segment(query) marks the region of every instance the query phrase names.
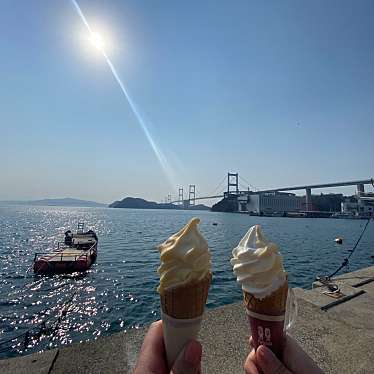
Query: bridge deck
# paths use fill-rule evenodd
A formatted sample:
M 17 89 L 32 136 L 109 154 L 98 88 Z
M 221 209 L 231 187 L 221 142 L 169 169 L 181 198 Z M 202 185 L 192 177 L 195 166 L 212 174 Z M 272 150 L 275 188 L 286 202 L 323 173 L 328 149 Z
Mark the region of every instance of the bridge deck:
M 342 182 L 338 182 L 322 184 L 295 186 L 278 188 L 262 190 L 250 192 L 256 194 L 261 193 L 276 192 L 291 191 L 311 189 L 327 188 L 336 187 L 350 186 L 359 185 L 365 185 L 370 184 L 374 186 L 374 180 L 372 177 L 371 179 L 359 180 Z M 204 200 L 220 198 L 225 197 L 222 193 L 221 195 L 207 196 L 201 197 L 197 197 L 192 200 Z M 239 194 L 244 194 L 248 193 L 248 191 L 239 191 Z M 183 201 L 177 200 L 170 203 L 180 203 Z

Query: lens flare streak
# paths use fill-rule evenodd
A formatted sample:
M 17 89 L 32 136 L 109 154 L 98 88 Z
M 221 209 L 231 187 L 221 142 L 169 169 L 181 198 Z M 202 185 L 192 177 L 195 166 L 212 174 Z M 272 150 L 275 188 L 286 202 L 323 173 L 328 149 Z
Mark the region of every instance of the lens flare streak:
M 132 99 L 129 94 L 118 73 L 110 59 L 103 48 L 98 49 L 102 54 L 108 65 L 114 77 L 126 99 L 130 107 L 142 129 L 148 141 L 160 164 L 170 184 L 173 186 L 175 185 L 173 174 L 170 166 L 165 156 L 151 135 L 140 112 Z M 91 36 L 95 35 L 80 7 L 76 0 L 71 0 L 77 12 L 85 26 L 89 32 Z

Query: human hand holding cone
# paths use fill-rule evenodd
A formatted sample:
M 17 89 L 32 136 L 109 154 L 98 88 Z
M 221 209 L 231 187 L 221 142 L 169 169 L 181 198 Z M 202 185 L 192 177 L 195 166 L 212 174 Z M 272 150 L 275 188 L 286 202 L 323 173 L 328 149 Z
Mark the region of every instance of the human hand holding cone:
M 266 345 L 279 357 L 281 357 L 283 348 L 283 332 L 288 289 L 287 275 L 283 268 L 282 260 L 277 247 L 274 243 L 269 242 L 262 234 L 260 226 L 256 225 L 251 228 L 233 251 L 233 257 L 230 262 L 233 266 L 233 271 L 237 277 L 237 281 L 242 285 L 244 304 L 245 304 L 250 325 L 252 336 L 255 348 L 261 345 Z
M 165 346 L 169 368 L 171 368 L 178 354 L 189 340 L 197 338 L 205 306 L 212 277 L 211 270 L 211 258 L 207 243 L 198 230 L 196 225 L 201 221 L 195 217 L 183 228 L 159 246 L 161 265 L 158 270 L 160 277 L 160 284 L 158 288 L 161 303 Z

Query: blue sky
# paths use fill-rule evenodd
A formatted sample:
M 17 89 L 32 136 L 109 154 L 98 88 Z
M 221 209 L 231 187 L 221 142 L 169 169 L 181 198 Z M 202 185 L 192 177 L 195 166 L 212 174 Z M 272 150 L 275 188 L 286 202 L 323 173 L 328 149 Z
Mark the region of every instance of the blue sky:
M 211 193 L 228 171 L 238 172 L 258 188 L 266 188 L 374 177 L 374 138 L 374 5 L 374 1 L 206 1 L 78 1 L 93 29 L 99 31 L 108 42 L 107 52 L 141 114 L 150 133 L 168 162 L 167 174 L 161 167 L 143 131 L 103 58 L 85 39 L 87 32 L 70 1 L 26 1 L 2 0 L 0 16 L 0 100 L 1 104 L 0 119 L 1 140 L 0 153 L 0 200 L 71 196 L 108 202 L 131 195 L 159 200 L 171 192 L 175 195 L 178 187 L 196 183 L 198 193 Z M 353 189 L 330 190 L 348 192 Z

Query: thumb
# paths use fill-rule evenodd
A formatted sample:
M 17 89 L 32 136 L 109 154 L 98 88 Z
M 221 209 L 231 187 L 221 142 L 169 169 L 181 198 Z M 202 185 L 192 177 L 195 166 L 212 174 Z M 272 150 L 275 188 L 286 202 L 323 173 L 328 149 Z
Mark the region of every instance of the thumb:
M 264 374 L 292 374 L 274 354 L 270 349 L 263 345 L 260 345 L 256 351 L 256 360 L 257 364 L 262 370 Z
M 190 340 L 185 346 L 179 354 L 176 360 L 173 365 L 171 372 L 173 374 L 196 374 L 200 373 L 201 366 L 202 348 L 201 344 L 195 340 Z

